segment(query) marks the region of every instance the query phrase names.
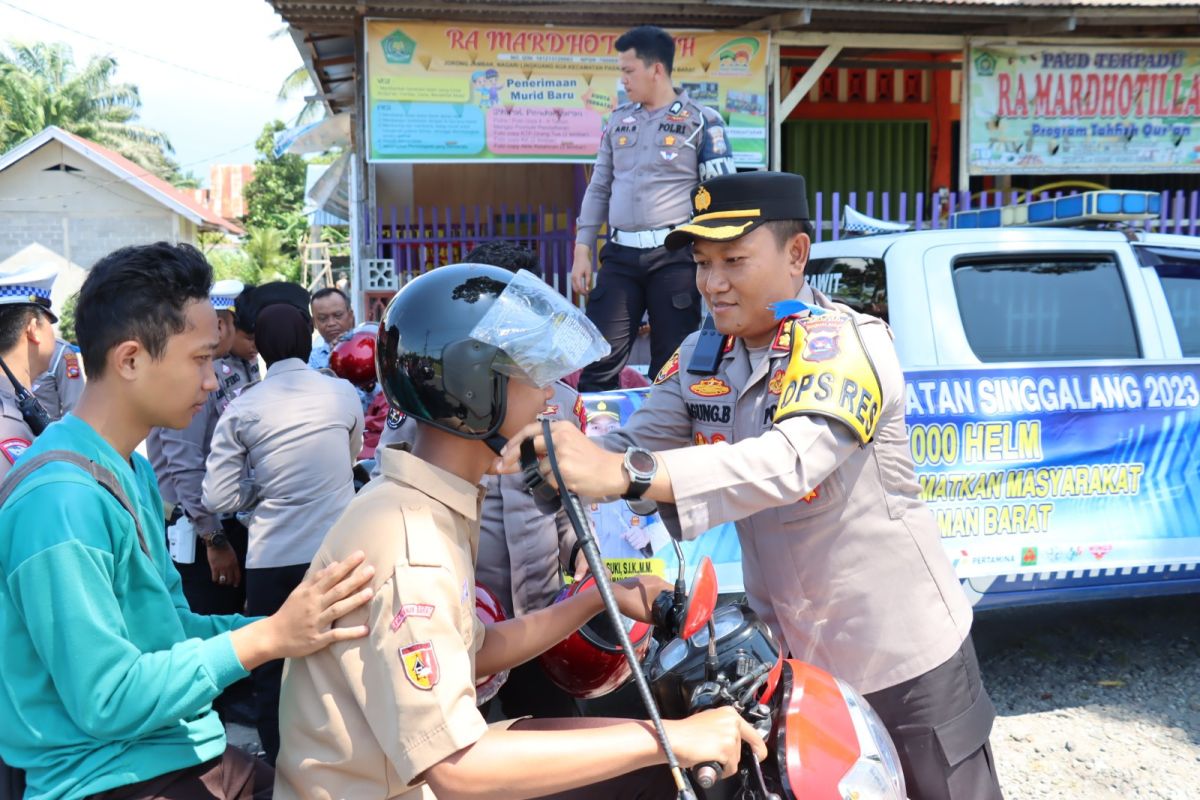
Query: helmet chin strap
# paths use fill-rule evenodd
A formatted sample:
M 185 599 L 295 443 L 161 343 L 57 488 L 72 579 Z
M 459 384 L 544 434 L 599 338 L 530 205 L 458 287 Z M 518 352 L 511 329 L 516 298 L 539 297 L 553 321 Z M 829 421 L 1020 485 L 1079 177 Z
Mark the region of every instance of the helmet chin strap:
M 483 440 L 491 450 L 498 456 L 502 453 L 501 452 L 508 441 L 507 437 L 502 435 L 497 432 L 492 434 Z

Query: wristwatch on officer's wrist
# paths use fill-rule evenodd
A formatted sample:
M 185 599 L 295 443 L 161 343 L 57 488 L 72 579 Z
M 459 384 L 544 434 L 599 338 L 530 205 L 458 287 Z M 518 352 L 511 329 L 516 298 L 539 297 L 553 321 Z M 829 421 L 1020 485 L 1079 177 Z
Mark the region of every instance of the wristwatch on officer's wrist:
M 216 531 L 200 535 L 207 548 L 213 549 L 224 549 L 230 545 L 229 540 L 223 531 Z
M 654 454 L 648 450 L 638 447 L 629 447 L 624 454 L 623 467 L 629 477 L 629 484 L 625 493 L 620 496 L 625 500 L 639 500 L 649 488 L 658 468 L 657 460 Z

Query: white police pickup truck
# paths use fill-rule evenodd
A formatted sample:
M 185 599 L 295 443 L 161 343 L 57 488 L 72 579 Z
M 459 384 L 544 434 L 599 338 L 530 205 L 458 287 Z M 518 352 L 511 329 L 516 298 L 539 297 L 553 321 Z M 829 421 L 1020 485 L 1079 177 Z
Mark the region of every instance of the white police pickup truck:
M 1105 596 L 1172 593 L 1200 589 L 1200 238 L 1132 232 L 1045 227 L 975 227 L 1002 222 L 997 208 L 991 219 L 956 218 L 956 229 L 857 237 L 814 245 L 807 272 L 809 283 L 832 298 L 888 320 L 907 379 L 907 414 L 913 456 L 923 496 L 939 520 L 944 546 L 977 607 Z M 1123 192 L 1073 201 L 1066 214 L 1041 224 L 1142 218 L 1120 212 Z

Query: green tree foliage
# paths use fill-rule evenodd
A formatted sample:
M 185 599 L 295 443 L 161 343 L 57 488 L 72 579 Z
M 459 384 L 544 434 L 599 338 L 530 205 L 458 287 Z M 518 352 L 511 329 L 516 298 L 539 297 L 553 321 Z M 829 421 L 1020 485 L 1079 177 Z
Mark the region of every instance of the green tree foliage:
M 283 232 L 286 244 L 294 248 L 307 223 L 303 215 L 306 162 L 299 155 L 287 154 L 277 157 L 272 153 L 275 134 L 285 128 L 284 123 L 277 120 L 266 125 L 256 142 L 256 148 L 259 154 L 256 159 L 254 177 L 244 191 L 247 208 L 245 222 L 248 227 L 273 228 Z
M 284 253 L 284 233 L 274 228 L 262 228 L 248 227 L 247 237 L 242 246 L 243 250 L 257 269 L 259 281 L 269 281 L 282 280 L 300 282 L 299 260 Z
M 59 337 L 71 343 L 76 343 L 75 326 L 76 309 L 78 298 L 78 293 L 74 293 L 65 301 L 58 322 Z
M 172 147 L 164 133 L 137 123 L 141 102 L 137 87 L 128 83 L 114 83 L 117 61 L 109 56 L 95 56 L 81 68 L 76 67 L 70 47 L 60 43 L 27 44 L 11 42 L 6 50 L 0 49 L 0 152 L 7 151 L 52 124 L 116 151 L 150 172 L 170 181 L 184 179 L 177 164 L 169 157 Z

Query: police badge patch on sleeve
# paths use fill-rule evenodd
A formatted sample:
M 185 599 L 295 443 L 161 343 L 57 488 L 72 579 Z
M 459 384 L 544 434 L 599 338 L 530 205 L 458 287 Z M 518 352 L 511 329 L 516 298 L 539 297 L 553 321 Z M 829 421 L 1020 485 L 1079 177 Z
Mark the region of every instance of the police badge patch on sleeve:
M 387 416 L 386 423 L 387 427 L 392 430 L 399 429 L 405 420 L 407 415 L 402 411 L 395 408 L 391 408 Z
M 66 378 L 74 380 L 80 379 L 82 374 L 77 353 L 72 352 L 68 352 L 64 354 L 64 363 Z
M 16 437 L 0 441 L 0 452 L 10 465 L 27 450 L 31 442 L 22 438 Z
M 794 416 L 813 415 L 835 419 L 847 425 L 864 446 L 873 438 L 881 409 L 882 395 L 878 376 L 861 340 L 853 318 L 840 312 L 827 311 L 819 315 L 812 315 L 790 321 L 791 356 L 783 378 L 780 399 L 774 418 L 775 423 Z

